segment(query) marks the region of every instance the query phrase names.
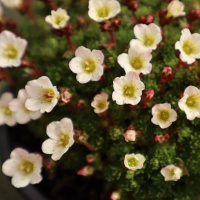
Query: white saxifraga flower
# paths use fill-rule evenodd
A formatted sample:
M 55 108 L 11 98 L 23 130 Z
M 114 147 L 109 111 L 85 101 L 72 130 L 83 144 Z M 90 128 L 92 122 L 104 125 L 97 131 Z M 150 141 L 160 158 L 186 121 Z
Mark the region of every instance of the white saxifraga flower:
M 125 167 L 127 167 L 129 169 L 134 171 L 138 169 L 142 169 L 143 167 L 143 165 L 146 159 L 145 158 L 142 154 L 137 154 L 131 153 L 133 154 L 126 154 L 125 156 L 124 163 Z
M 120 4 L 117 0 L 89 0 L 89 9 L 88 14 L 90 18 L 97 22 L 101 22 L 105 21 L 114 17 L 121 11 Z
M 0 100 L 0 125 L 5 124 L 9 126 L 14 126 L 16 123 L 15 112 L 11 111 L 10 107 L 9 106 L 9 102 L 13 99 L 13 95 L 10 92 L 6 92 L 2 94 Z
M 171 17 L 175 18 L 181 16 L 185 16 L 185 14 L 187 13 L 183 12 L 184 8 L 184 3 L 179 1 L 180 0 L 174 0 L 170 2 L 167 7 L 167 13 L 166 17 L 168 18 Z
M 130 47 L 128 51 L 128 54 L 124 53 L 119 55 L 118 58 L 118 62 L 123 69 L 124 67 L 125 72 L 128 73 L 129 71 L 133 71 L 139 74 L 141 73 L 145 74 L 149 74 L 150 73 L 152 69 L 152 65 L 150 62 L 150 61 L 152 58 L 151 52 L 149 51 L 145 51 L 142 47 L 141 49 L 141 45 L 135 45 L 131 47 Z
M 196 87 L 192 86 L 188 86 L 185 90 L 183 96 L 179 101 L 178 104 L 180 109 L 184 111 L 186 113 L 187 119 L 192 120 L 196 118 L 196 117 L 200 118 L 200 90 Z
M 54 29 L 60 29 L 64 28 L 67 24 L 70 18 L 66 10 L 61 8 L 58 8 L 56 11 L 54 10 L 51 11 L 51 15 L 46 16 L 45 21 L 50 24 L 51 24 Z
M 47 127 L 47 134 L 50 138 L 43 142 L 42 147 L 42 151 L 47 154 L 52 154 L 51 158 L 56 161 L 60 159 L 63 154 L 68 151 L 68 150 L 73 144 L 74 142 L 73 135 L 74 137 L 73 124 L 70 118 L 64 118 L 60 121 L 55 121 L 50 123 Z
M 149 51 L 155 50 L 162 39 L 162 36 L 160 27 L 155 24 L 156 23 L 152 23 L 148 25 L 143 24 L 139 24 L 135 25 L 134 29 L 133 29 L 136 39 L 132 39 L 130 42 L 130 46 L 135 46 L 135 44 L 138 44 L 145 49 Z
M 127 130 L 124 135 L 125 139 L 126 142 L 133 141 L 137 140 L 136 139 L 137 132 L 134 130 Z
M 142 91 L 145 87 L 143 82 L 140 79 L 139 75 L 135 72 L 129 72 L 124 76 L 118 77 L 114 79 L 113 83 L 114 91 L 112 94 L 112 99 L 119 105 L 128 104 L 135 105 L 139 103 L 141 99 Z
M 34 120 L 38 119 L 41 115 L 42 114 L 38 111 L 32 111 L 28 110 L 25 106 L 25 103 L 28 97 L 28 96 L 25 90 L 23 89 L 21 89 L 18 93 L 18 95 L 16 99 L 11 100 L 11 103 L 10 101 L 9 106 L 10 110 L 11 110 L 16 113 L 16 119 L 17 123 L 22 124 L 28 123 L 31 119 Z
M 0 0 L 0 3 L 1 1 L 3 5 L 9 8 L 20 8 L 23 2 L 23 0 Z
M 103 93 L 99 94 L 95 96 L 93 102 L 92 100 L 91 106 L 95 108 L 94 112 L 98 114 L 99 113 L 101 113 L 107 110 L 109 105 L 108 99 L 108 95 L 106 93 Z
M 180 38 L 180 41 L 177 41 L 175 45 L 175 49 L 180 51 L 180 59 L 188 64 L 191 64 L 196 61 L 195 60 L 200 58 L 200 42 L 197 41 L 200 41 L 200 34 L 196 33 L 191 34 L 189 29 L 186 28 L 182 30 L 182 34 Z
M 29 97 L 28 98 L 26 101 L 25 106 L 28 110 L 33 111 L 40 111 L 41 113 L 48 112 L 49 112 L 54 108 L 58 101 L 59 93 L 57 90 L 56 86 L 53 86 L 49 78 L 45 76 L 43 76 L 35 80 L 29 81 L 25 87 L 27 93 Z
M 21 148 L 17 148 L 12 151 L 10 156 L 11 158 L 4 162 L 2 166 L 2 170 L 4 174 L 8 176 L 12 176 L 12 185 L 18 188 L 27 186 L 30 182 L 30 184 L 35 184 L 39 183 L 42 179 L 41 173 L 42 163 L 42 158 L 39 154 L 29 153 L 25 150 Z
M 8 67 L 12 67 L 12 66 L 16 67 L 20 66 L 22 57 L 23 57 L 25 51 L 27 46 L 27 42 L 26 40 L 15 36 L 15 34 L 9 31 L 4 31 L 0 33 L 0 67 L 4 67 L 2 68 Z
M 100 79 L 103 74 L 103 67 L 102 65 L 104 61 L 104 54 L 99 50 L 91 50 L 82 46 L 79 46 L 75 52 L 75 56 L 77 56 L 71 60 L 69 64 L 69 67 L 72 72 L 77 74 L 76 79 L 81 83 L 86 83 L 90 81 L 90 80 L 95 81 L 101 80 Z
M 151 120 L 155 125 L 159 125 L 162 129 L 168 128 L 172 123 L 172 122 L 176 121 L 177 117 L 177 115 L 176 111 L 172 109 L 170 104 L 169 103 L 166 103 L 162 104 L 157 104 L 153 106 L 152 110 L 152 114 L 153 116 Z
M 166 182 L 167 181 L 176 181 L 180 179 L 182 175 L 182 169 L 179 168 L 174 165 L 171 164 L 161 169 L 161 173 L 164 177 Z

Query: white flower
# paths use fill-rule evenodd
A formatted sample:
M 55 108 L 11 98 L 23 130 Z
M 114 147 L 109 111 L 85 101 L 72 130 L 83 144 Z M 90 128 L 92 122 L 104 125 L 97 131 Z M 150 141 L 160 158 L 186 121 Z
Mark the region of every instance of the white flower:
M 8 7 L 9 8 L 20 8 L 22 4 L 23 0 L 0 0 L 4 6 Z
M 54 29 L 60 29 L 64 28 L 67 24 L 70 18 L 69 15 L 68 15 L 66 10 L 61 8 L 58 8 L 56 11 L 54 10 L 51 11 L 51 15 L 46 16 L 45 21 L 50 24 L 51 24 Z
M 109 105 L 109 102 L 107 101 L 108 99 L 108 95 L 106 93 L 103 93 L 99 94 L 95 96 L 93 102 L 92 100 L 91 106 L 95 108 L 94 112 L 98 114 L 99 113 L 101 113 L 107 110 Z
M 173 17 L 173 18 L 181 16 L 185 16 L 185 14 L 187 13 L 183 12 L 184 8 L 184 3 L 179 1 L 180 0 L 174 0 L 170 2 L 167 7 L 167 13 L 166 17 L 169 18 L 169 17 Z
M 171 109 L 171 105 L 169 103 L 166 103 L 162 104 L 157 104 L 153 106 L 152 110 L 152 114 L 153 116 L 151 120 L 155 125 L 159 125 L 162 129 L 169 127 L 172 123 L 172 122 L 176 121 L 177 117 L 177 114 L 175 110 Z
M 49 112 L 54 108 L 58 101 L 59 93 L 57 90 L 56 86 L 53 86 L 49 78 L 45 76 L 43 76 L 35 80 L 29 81 L 25 87 L 27 93 L 29 97 L 28 98 L 26 101 L 25 106 L 28 110 L 32 111 L 36 111 L 40 110 L 41 113 L 48 112 Z
M 127 130 L 124 135 L 125 139 L 126 142 L 133 141 L 137 140 L 136 139 L 137 132 L 134 130 Z
M 171 164 L 161 169 L 161 173 L 164 177 L 166 182 L 167 181 L 176 181 L 180 179 L 182 175 L 182 169 L 179 168 L 174 165 Z
M 114 79 L 113 83 L 114 91 L 112 95 L 112 99 L 119 105 L 128 104 L 135 105 L 139 103 L 141 99 L 142 91 L 145 87 L 143 83 L 143 82 L 140 81 L 139 75 L 135 72 L 129 72 L 124 76 L 118 77 Z
M 139 74 L 141 73 L 145 74 L 149 74 L 150 73 L 152 69 L 152 65 L 150 62 L 150 61 L 152 58 L 151 52 L 150 51 L 146 51 L 142 48 L 140 47 L 142 46 L 137 44 L 129 48 L 128 53 L 129 54 L 124 53 L 119 55 L 118 58 L 118 62 L 123 69 L 124 67 L 125 72 L 128 73 L 129 71 L 133 71 Z
M 28 97 L 28 96 L 25 90 L 23 89 L 21 89 L 18 93 L 18 94 L 17 98 L 12 100 L 9 104 L 9 106 L 10 110 L 16 113 L 16 119 L 17 123 L 22 124 L 28 123 L 31 119 L 33 120 L 38 119 L 41 115 L 42 114 L 38 111 L 32 111 L 28 110 L 25 106 L 25 103 Z
M 86 83 L 90 81 L 90 80 L 95 81 L 101 80 L 100 79 L 103 74 L 103 67 L 102 65 L 104 61 L 104 54 L 99 50 L 91 50 L 82 46 L 79 46 L 75 52 L 75 56 L 77 56 L 71 60 L 69 64 L 69 67 L 72 72 L 77 74 L 76 79 L 81 83 Z
M 117 0 L 89 0 L 89 9 L 88 14 L 90 18 L 97 22 L 101 22 L 105 21 L 114 17 L 121 11 L 120 4 Z
M 178 104 L 180 109 L 184 111 L 186 113 L 187 119 L 192 120 L 197 117 L 200 118 L 200 90 L 196 87 L 192 86 L 188 86 L 185 90 L 183 96 L 179 101 Z
M 125 156 L 124 163 L 125 167 L 127 167 L 129 169 L 134 171 L 138 169 L 142 169 L 143 167 L 143 165 L 146 159 L 145 158 L 142 154 L 137 154 L 131 153 L 133 154 L 126 154 Z
M 42 179 L 42 177 L 40 173 L 41 172 L 42 164 L 42 157 L 38 154 L 29 153 L 25 150 L 21 148 L 17 148 L 12 151 L 10 156 L 11 158 L 4 162 L 2 166 L 2 170 L 4 174 L 8 176 L 12 176 L 12 185 L 18 188 L 27 186 L 30 182 L 30 184 L 34 184 L 39 183 Z
M 4 31 L 0 33 L 0 67 L 9 67 L 13 66 L 16 67 L 20 66 L 22 57 L 23 57 L 25 51 L 27 46 L 27 42 L 26 40 L 15 36 L 16 35 L 9 31 Z
M 10 92 L 6 92 L 2 94 L 0 100 L 0 125 L 5 124 L 9 126 L 14 126 L 16 123 L 15 112 L 11 111 L 10 107 L 9 106 L 9 102 L 13 99 L 13 95 Z
M 64 118 L 60 121 L 51 122 L 47 127 L 47 134 L 50 138 L 43 142 L 42 147 L 42 151 L 47 154 L 52 154 L 51 158 L 56 161 L 60 159 L 63 154 L 68 151 L 68 149 L 72 146 L 74 142 L 73 135 L 74 135 L 73 126 L 71 119 L 67 118 Z
M 140 45 L 145 49 L 149 51 L 155 50 L 162 39 L 161 31 L 160 27 L 155 24 L 156 23 L 152 23 L 148 25 L 143 24 L 139 24 L 135 25 L 134 30 L 133 29 L 136 39 L 132 39 L 130 42 L 130 46 L 135 46 L 135 44 L 139 44 Z
M 180 59 L 184 62 L 188 62 L 186 63 L 191 64 L 196 61 L 195 60 L 200 58 L 200 42 L 197 41 L 200 41 L 200 34 L 197 33 L 191 34 L 189 29 L 186 28 L 182 30 L 182 34 L 180 38 L 180 41 L 177 41 L 175 45 L 175 49 L 180 51 Z

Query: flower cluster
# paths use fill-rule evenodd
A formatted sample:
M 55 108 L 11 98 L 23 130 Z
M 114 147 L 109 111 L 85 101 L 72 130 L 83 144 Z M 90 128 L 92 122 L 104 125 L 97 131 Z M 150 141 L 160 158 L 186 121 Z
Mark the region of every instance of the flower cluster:
M 29 123 L 31 131 L 37 134 L 40 144 L 39 154 L 31 153 L 20 147 L 16 148 L 11 152 L 10 159 L 4 162 L 1 170 L 8 176 L 12 176 L 12 184 L 16 187 L 24 187 L 29 184 L 36 184 L 42 180 L 41 172 L 42 164 L 47 175 L 53 172 L 64 170 L 74 171 L 80 176 L 92 176 L 115 183 L 112 187 L 111 199 L 162 199 L 186 199 L 189 194 L 180 194 L 177 188 L 185 186 L 181 183 L 176 187 L 174 192 L 173 184 L 169 185 L 166 181 L 186 181 L 186 186 L 193 188 L 194 184 L 189 178 L 199 175 L 200 158 L 198 154 L 200 143 L 198 131 L 200 127 L 200 94 L 199 83 L 200 35 L 198 27 L 198 21 L 191 20 L 191 15 L 190 6 L 187 10 L 184 3 L 178 0 L 174 0 L 169 3 L 163 2 L 162 7 L 157 1 L 157 5 L 145 0 L 144 3 L 137 1 L 98 0 L 80 1 L 80 8 L 63 1 L 63 5 L 67 10 L 57 6 L 55 1 L 42 0 L 34 9 L 41 9 L 42 14 L 38 17 L 32 13 L 31 4 L 22 0 L 13 2 L 1 0 L 4 6 L 9 7 L 27 15 L 32 21 L 28 23 L 32 31 L 38 28 L 35 35 L 21 26 L 15 26 L 0 12 L 3 19 L 0 23 L 0 80 L 8 83 L 13 92 L 2 92 L 0 99 L 0 125 L 14 126 L 18 123 L 23 125 Z M 150 9 L 150 4 L 156 12 L 146 16 L 146 9 Z M 191 199 L 196 195 L 195 191 L 191 194 Z M 108 33 L 110 37 L 110 43 L 104 43 L 109 40 Z M 161 185 L 164 193 L 159 191 Z M 154 183 L 149 187 L 148 182 Z M 47 8 L 51 14 L 47 15 Z M 143 188 L 147 188 L 146 195 Z M 131 13 L 127 14 L 130 9 Z

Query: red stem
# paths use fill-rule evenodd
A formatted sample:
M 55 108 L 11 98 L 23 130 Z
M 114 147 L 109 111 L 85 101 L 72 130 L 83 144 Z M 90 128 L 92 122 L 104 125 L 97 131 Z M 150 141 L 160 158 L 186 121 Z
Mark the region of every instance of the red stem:
M 75 51 L 76 47 L 74 45 L 72 41 L 71 35 L 70 34 L 66 34 L 66 38 L 71 50 L 74 51 Z

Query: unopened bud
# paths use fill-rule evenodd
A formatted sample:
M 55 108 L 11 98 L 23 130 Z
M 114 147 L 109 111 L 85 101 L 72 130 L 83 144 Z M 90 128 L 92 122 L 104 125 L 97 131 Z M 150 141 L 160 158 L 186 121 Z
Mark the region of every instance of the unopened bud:
M 127 130 L 124 135 L 125 139 L 126 142 L 133 141 L 137 140 L 136 139 L 137 132 L 134 130 Z
M 91 166 L 86 166 L 84 167 L 77 172 L 78 175 L 84 176 L 88 176 L 93 174 L 94 172 L 94 168 Z

